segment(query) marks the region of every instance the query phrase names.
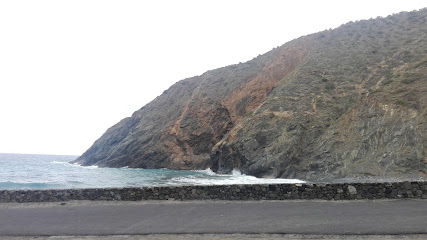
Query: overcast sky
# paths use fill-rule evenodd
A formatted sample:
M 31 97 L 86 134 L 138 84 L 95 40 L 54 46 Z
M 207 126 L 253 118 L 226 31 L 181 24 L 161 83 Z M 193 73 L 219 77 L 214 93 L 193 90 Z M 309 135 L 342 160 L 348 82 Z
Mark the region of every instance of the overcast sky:
M 180 1 L 71 0 L 67 1 L 55 0 L 46 1 L 42 0 L 1 0 L 0 5 L 0 152 L 19 153 L 63 154 L 80 155 L 111 126 L 128 116 L 159 95 L 172 84 L 184 78 L 199 75 L 208 70 L 250 60 L 254 57 L 297 37 L 331 28 L 335 28 L 347 22 L 419 9 L 427 6 L 425 0 L 385 1 L 302 1 L 244 0 Z

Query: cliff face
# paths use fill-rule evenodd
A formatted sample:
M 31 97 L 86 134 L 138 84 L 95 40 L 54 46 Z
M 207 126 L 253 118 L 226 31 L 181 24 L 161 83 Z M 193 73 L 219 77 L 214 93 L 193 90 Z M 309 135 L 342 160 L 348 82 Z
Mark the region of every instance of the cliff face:
M 368 176 L 391 177 L 411 177 L 424 176 L 427 171 L 427 45 L 426 41 L 427 25 L 427 9 L 415 12 L 403 13 L 384 18 L 345 24 L 337 29 L 318 33 L 296 39 L 250 61 L 206 72 L 202 75 L 182 80 L 171 87 L 153 101 L 112 127 L 85 152 L 76 162 L 86 165 L 94 164 L 106 167 L 124 167 L 191 169 L 202 169 L 211 168 L 216 172 L 227 173 L 237 167 L 244 173 L 262 177 L 280 177 L 312 179 Z

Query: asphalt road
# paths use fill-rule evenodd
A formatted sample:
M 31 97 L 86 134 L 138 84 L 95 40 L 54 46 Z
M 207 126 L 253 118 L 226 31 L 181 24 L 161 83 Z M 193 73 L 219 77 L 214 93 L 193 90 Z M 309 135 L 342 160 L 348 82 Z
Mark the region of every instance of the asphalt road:
M 67 202 L 64 206 L 58 203 L 24 204 L 0 204 L 0 236 L 51 236 L 124 235 L 147 234 L 229 234 L 233 233 L 246 234 L 258 233 L 265 234 L 331 234 L 340 235 L 377 234 L 381 235 L 390 234 L 427 234 L 427 200 L 382 200 L 380 201 L 227 201 L 191 201 L 183 202 L 167 201 L 145 202 L 93 202 L 83 201 Z

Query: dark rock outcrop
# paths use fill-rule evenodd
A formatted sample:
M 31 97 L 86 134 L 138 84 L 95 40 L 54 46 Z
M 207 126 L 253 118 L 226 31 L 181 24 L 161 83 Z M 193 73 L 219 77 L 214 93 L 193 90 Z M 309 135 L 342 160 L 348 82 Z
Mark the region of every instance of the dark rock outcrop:
M 109 129 L 76 162 L 86 165 L 94 164 L 105 167 L 123 167 L 189 169 L 211 169 L 225 174 L 237 167 L 244 173 L 261 177 L 277 177 L 311 179 L 327 179 L 368 176 L 383 177 L 424 177 L 427 172 L 427 47 L 425 35 L 427 31 L 427 9 L 418 11 L 402 13 L 387 17 L 348 23 L 336 29 L 317 33 L 294 40 L 250 61 L 206 72 L 202 75 L 179 81 L 150 103 Z

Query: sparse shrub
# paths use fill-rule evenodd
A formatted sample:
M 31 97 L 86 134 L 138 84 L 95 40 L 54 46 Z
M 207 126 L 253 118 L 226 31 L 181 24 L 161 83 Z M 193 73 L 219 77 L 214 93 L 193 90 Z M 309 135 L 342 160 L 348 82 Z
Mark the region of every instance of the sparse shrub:
M 401 82 L 405 84 L 409 84 L 415 82 L 416 80 L 417 79 L 404 78 L 406 79 L 402 79 Z
M 421 66 L 422 66 L 426 67 L 427 65 L 427 59 L 425 60 L 424 60 L 416 64 L 415 64 L 413 68 L 417 68 Z
M 414 82 L 419 79 L 421 79 L 423 75 L 420 73 L 406 73 L 402 74 L 400 78 L 401 78 L 401 82 L 405 84 L 409 84 Z
M 333 83 L 329 82 L 328 81 L 325 85 L 325 89 L 329 91 L 334 90 L 335 89 L 335 85 Z
M 388 79 L 385 81 L 381 83 L 384 85 L 388 85 L 392 83 L 394 81 L 392 79 Z
M 398 105 L 400 105 L 406 107 L 408 106 L 408 103 L 406 101 L 399 99 L 394 102 Z

